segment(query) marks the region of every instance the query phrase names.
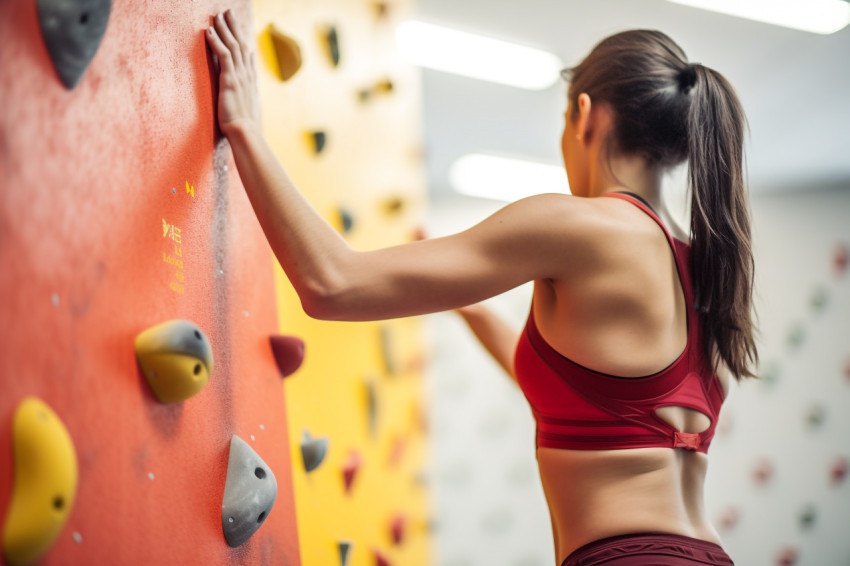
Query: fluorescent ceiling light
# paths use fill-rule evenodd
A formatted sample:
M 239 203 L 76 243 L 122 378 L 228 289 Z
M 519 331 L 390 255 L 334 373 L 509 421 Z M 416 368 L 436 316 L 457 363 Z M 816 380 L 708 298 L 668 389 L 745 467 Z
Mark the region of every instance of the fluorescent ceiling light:
M 558 81 L 563 65 L 559 58 L 549 52 L 417 21 L 406 21 L 399 25 L 396 32 L 397 45 L 402 55 L 413 64 L 423 67 L 531 90 L 543 90 Z
M 470 154 L 457 159 L 449 169 L 449 183 L 455 191 L 465 195 L 511 202 L 536 194 L 551 193 L 570 193 L 564 167 L 530 161 L 483 154 Z
M 847 26 L 850 21 L 850 3 L 843 0 L 670 0 L 671 2 L 772 24 L 820 34 L 831 34 Z

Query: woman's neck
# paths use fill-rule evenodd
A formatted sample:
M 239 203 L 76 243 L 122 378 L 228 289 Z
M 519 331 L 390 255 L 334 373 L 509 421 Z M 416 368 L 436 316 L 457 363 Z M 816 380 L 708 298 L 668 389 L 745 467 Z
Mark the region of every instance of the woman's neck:
M 599 167 L 595 168 L 590 179 L 590 190 L 588 196 L 594 197 L 617 191 L 628 191 L 640 196 L 656 209 L 661 208 L 661 186 L 663 174 L 661 168 L 648 166 L 644 158 L 635 156 L 618 156 L 601 162 Z

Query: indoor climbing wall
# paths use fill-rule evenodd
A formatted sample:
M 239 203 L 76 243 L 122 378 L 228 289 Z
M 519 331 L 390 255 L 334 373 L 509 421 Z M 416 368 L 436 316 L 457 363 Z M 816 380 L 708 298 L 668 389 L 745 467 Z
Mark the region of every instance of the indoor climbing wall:
M 785 194 L 756 194 L 753 198 L 754 238 L 756 265 L 756 305 L 759 317 L 760 379 L 733 387 L 719 422 L 707 485 L 708 510 L 735 562 L 755 566 L 810 566 L 850 564 L 850 541 L 846 536 L 850 519 L 850 411 L 850 271 L 847 264 L 850 259 L 850 192 L 845 189 L 828 191 L 804 190 Z
M 254 25 L 259 34 L 262 117 L 265 134 L 277 155 L 303 193 L 354 248 L 362 250 L 403 243 L 413 239 L 424 214 L 424 177 L 420 144 L 420 85 L 417 71 L 398 59 L 394 46 L 394 28 L 412 6 L 408 0 L 374 2 L 367 0 L 254 0 Z M 282 272 L 277 270 L 279 333 L 302 337 L 306 346 L 303 366 L 285 380 L 288 427 L 292 431 L 291 454 L 301 561 L 306 566 L 426 565 L 430 563 L 429 511 L 425 486 L 425 429 L 421 375 L 422 357 L 419 324 L 414 318 L 370 323 L 337 323 L 311 320 L 303 314 L 298 299 Z
M 247 0 L 137 3 L 133 2 L 26 0 L 0 3 L 0 320 L 0 515 L 4 564 L 300 564 L 286 403 L 270 340 L 278 331 L 272 255 L 241 187 L 228 145 L 214 130 L 214 91 L 203 33 L 211 14 L 231 6 L 244 21 L 251 21 L 251 6 Z

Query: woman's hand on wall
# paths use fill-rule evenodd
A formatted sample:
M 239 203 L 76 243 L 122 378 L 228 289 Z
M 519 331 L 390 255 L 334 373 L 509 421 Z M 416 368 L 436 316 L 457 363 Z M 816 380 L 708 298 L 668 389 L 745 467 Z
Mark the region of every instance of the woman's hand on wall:
M 231 10 L 217 14 L 213 19 L 213 25 L 207 29 L 205 36 L 212 51 L 217 57 L 220 69 L 219 80 L 218 115 L 219 126 L 223 134 L 228 137 L 231 132 L 240 127 L 258 127 L 259 109 L 255 55 L 250 48 L 250 43 L 245 39 Z

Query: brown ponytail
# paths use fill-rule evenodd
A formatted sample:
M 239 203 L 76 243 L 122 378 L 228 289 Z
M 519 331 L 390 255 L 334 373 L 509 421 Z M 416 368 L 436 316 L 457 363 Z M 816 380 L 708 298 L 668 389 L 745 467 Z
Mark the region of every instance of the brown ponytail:
M 690 93 L 691 101 L 688 117 L 688 176 L 691 195 L 691 268 L 695 292 L 695 306 L 701 317 L 705 352 L 710 350 L 713 343 L 716 347 L 717 354 L 736 378 L 755 375 L 749 367 L 757 361 L 752 315 L 752 294 L 754 270 L 747 196 L 743 176 L 743 142 L 745 119 L 743 110 L 733 89 L 726 79 L 715 71 L 698 64 L 691 66 L 695 72 L 695 81 Z
M 688 159 L 691 200 L 691 271 L 695 295 L 695 307 L 701 319 L 703 353 L 715 364 L 722 361 L 736 378 L 755 376 L 751 366 L 758 361 L 752 316 L 753 265 L 748 202 L 743 177 L 743 140 L 745 117 L 734 90 L 720 74 L 699 64 L 689 64 L 683 50 L 665 34 L 650 30 L 632 30 L 613 35 L 600 42 L 579 65 L 564 74 L 571 82 L 568 95 L 575 109 L 578 95 L 585 92 L 594 100 L 610 103 L 615 113 L 611 151 L 643 156 L 651 166 L 670 167 Z

